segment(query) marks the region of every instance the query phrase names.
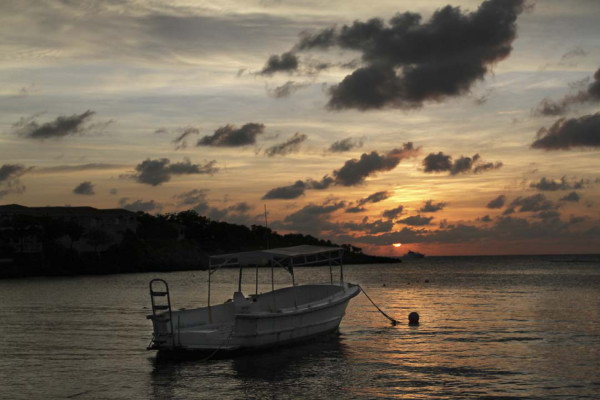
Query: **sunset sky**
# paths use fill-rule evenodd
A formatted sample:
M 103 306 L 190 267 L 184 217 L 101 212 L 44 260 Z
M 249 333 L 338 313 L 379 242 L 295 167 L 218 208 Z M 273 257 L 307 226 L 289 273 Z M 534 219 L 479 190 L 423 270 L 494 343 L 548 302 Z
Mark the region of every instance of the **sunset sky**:
M 431 255 L 585 253 L 600 253 L 600 2 L 596 0 L 383 1 L 189 0 L 164 1 L 145 0 L 3 0 L 0 4 L 0 204 L 89 206 L 161 213 L 193 209 L 213 219 L 246 224 L 264 224 L 263 209 L 267 206 L 269 226 L 281 233 L 300 232 L 362 247 L 369 253 L 400 256 L 410 249 Z

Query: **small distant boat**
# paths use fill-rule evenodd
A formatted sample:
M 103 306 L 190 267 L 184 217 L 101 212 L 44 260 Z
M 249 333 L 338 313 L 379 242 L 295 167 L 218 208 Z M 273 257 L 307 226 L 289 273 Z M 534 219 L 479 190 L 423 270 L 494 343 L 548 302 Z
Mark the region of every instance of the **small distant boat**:
M 409 250 L 403 257 L 403 258 L 408 259 L 416 259 L 425 258 L 425 254 L 420 253 L 418 252 L 414 252 Z
M 169 289 L 165 280 L 153 279 L 149 284 L 152 304 L 152 314 L 147 317 L 153 322 L 153 338 L 147 350 L 157 350 L 161 353 L 234 351 L 270 347 L 300 341 L 337 330 L 350 299 L 359 294 L 361 289 L 358 285 L 344 282 L 342 259 L 343 249 L 339 248 L 302 245 L 293 247 L 211 256 L 208 270 L 208 307 L 175 311 L 171 307 Z M 221 267 L 239 267 L 238 289 L 233 295 L 233 299 L 218 305 L 211 305 L 211 275 Z M 242 292 L 242 274 L 245 267 L 271 264 L 271 275 L 272 291 L 259 294 L 257 279 L 255 293 L 246 297 Z M 304 265 L 329 265 L 331 282 L 318 284 L 296 285 L 293 267 Z M 273 267 L 283 267 L 291 274 L 292 286 L 274 290 Z M 339 266 L 339 282 L 334 282 L 333 266 Z

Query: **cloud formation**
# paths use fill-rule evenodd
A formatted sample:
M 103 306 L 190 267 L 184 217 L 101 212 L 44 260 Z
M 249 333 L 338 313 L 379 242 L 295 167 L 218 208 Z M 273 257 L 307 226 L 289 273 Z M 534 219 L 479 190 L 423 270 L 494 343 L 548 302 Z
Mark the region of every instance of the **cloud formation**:
M 237 147 L 256 144 L 256 137 L 264 132 L 265 127 L 264 124 L 258 123 L 248 123 L 239 128 L 229 124 L 219 128 L 215 131 L 213 135 L 208 135 L 199 139 L 196 145 L 200 146 Z
M 555 210 L 558 206 L 548 199 L 542 194 L 536 194 L 530 196 L 524 197 L 520 196 L 513 200 L 508 208 L 516 211 L 518 207 L 518 212 L 535 212 Z
M 385 210 L 382 214 L 383 217 L 387 219 L 394 219 L 396 218 L 403 213 L 404 207 L 401 205 L 399 206 L 389 210 Z
M 406 243 L 469 243 L 494 240 L 525 240 L 556 239 L 563 242 L 568 240 L 574 242 L 594 240 L 600 239 L 600 230 L 594 228 L 580 231 L 570 231 L 570 227 L 583 221 L 581 217 L 573 217 L 566 221 L 562 221 L 554 212 L 538 213 L 537 219 L 531 222 L 526 219 L 507 216 L 502 216 L 495 219 L 493 224 L 478 227 L 467 223 L 450 224 L 435 230 L 406 227 L 399 231 L 391 232 L 378 235 L 365 235 L 354 239 L 360 243 L 383 245 L 390 245 L 397 242 Z
M 21 164 L 3 164 L 0 168 L 0 198 L 1 198 L 8 194 L 13 193 L 23 193 L 27 188 L 23 185 L 22 185 L 19 179 L 21 176 L 30 171 L 34 167 L 26 167 Z
M 93 195 L 95 194 L 94 189 L 94 184 L 93 184 L 89 181 L 86 181 L 82 182 L 74 188 L 72 192 L 75 194 L 82 195 Z
M 471 172 L 477 174 L 489 170 L 499 169 L 503 166 L 503 162 L 497 162 L 495 163 L 482 161 L 480 155 L 476 154 L 470 157 L 461 156 L 453 162 L 452 156 L 444 154 L 443 152 L 438 152 L 437 154 L 431 153 L 423 159 L 422 164 L 426 173 L 448 172 L 452 175 L 462 174 Z
M 307 83 L 297 83 L 293 81 L 287 81 L 286 83 L 273 89 L 267 89 L 267 93 L 270 97 L 277 98 L 286 98 L 290 96 L 294 93 L 302 89 L 311 86 Z
M 178 150 L 187 148 L 187 142 L 186 137 L 193 135 L 198 135 L 200 132 L 198 128 L 193 127 L 189 126 L 190 127 L 180 128 L 178 130 L 178 136 L 171 142 L 175 144 L 175 150 Z M 155 133 L 159 131 L 157 130 Z
M 418 211 L 421 212 L 436 212 L 442 210 L 447 204 L 446 202 L 442 202 L 436 203 L 435 204 L 433 200 L 427 200 L 423 205 Z
M 144 201 L 139 199 L 131 202 L 129 202 L 127 197 L 119 199 L 119 205 L 123 208 L 130 211 L 137 212 L 144 212 L 148 213 L 152 211 L 160 211 L 163 207 L 158 203 L 153 200 Z
M 549 98 L 544 98 L 533 111 L 534 115 L 543 116 L 555 116 L 565 114 L 572 106 L 585 103 L 594 103 L 600 101 L 600 68 L 593 74 L 593 81 L 589 84 L 585 90 L 581 90 L 574 94 L 570 94 L 557 101 L 555 101 Z
M 499 209 L 503 207 L 505 203 L 506 199 L 505 195 L 502 194 L 490 201 L 486 206 L 487 208 L 492 209 Z
M 567 118 L 562 118 L 557 121 L 549 128 L 542 127 L 537 133 L 536 140 L 531 144 L 531 148 L 549 150 L 566 150 L 577 147 L 589 147 L 596 148 L 600 147 L 600 113 L 590 115 L 586 115 L 578 118 L 565 119 Z
M 287 52 L 280 55 L 271 55 L 266 64 L 261 71 L 260 74 L 265 75 L 271 75 L 277 72 L 291 72 L 295 71 L 298 67 L 298 58 L 293 52 Z
M 214 160 L 203 165 L 199 164 L 192 164 L 190 160 L 185 158 L 183 162 L 171 163 L 168 158 L 163 158 L 154 160 L 148 159 L 142 162 L 135 167 L 136 173 L 132 175 L 127 175 L 123 176 L 134 178 L 137 182 L 156 186 L 169 181 L 173 175 L 196 174 L 213 174 L 219 170 L 215 167 L 216 161 Z
M 550 179 L 545 177 L 542 177 L 539 182 L 532 182 L 529 187 L 542 191 L 557 191 L 562 190 L 581 189 L 585 187 L 586 182 L 582 179 L 571 183 L 567 181 L 566 177 L 563 176 L 559 181 L 555 181 L 554 179 Z
M 389 171 L 393 169 L 404 159 L 417 156 L 421 147 L 415 148 L 412 142 L 408 142 L 403 144 L 402 148 L 397 148 L 385 154 L 380 154 L 375 151 L 368 153 L 363 153 L 360 159 L 353 159 L 346 161 L 344 165 L 339 169 L 332 172 L 333 177 L 326 175 L 319 181 L 309 179 L 305 181 L 299 180 L 289 186 L 279 187 L 269 190 L 261 199 L 292 199 L 302 196 L 307 189 L 322 190 L 326 189 L 332 185 L 349 186 L 355 186 L 364 183 L 366 178 L 380 172 Z
M 482 3 L 476 12 L 462 13 L 460 8 L 447 6 L 436 11 L 427 22 L 423 22 L 420 14 L 407 12 L 395 15 L 386 24 L 382 19 L 376 18 L 364 22 L 358 21 L 340 28 L 328 28 L 314 34 L 304 34 L 292 51 L 300 52 L 314 49 L 326 51 L 334 47 L 362 53 L 362 65 L 329 90 L 330 99 L 328 105 L 329 109 L 342 109 L 353 108 L 361 110 L 388 108 L 414 108 L 422 106 L 425 101 L 441 101 L 448 97 L 466 94 L 475 82 L 482 79 L 494 64 L 508 57 L 512 49 L 512 43 L 516 36 L 516 18 L 524 9 L 524 0 L 489 0 Z M 288 71 L 298 69 L 298 60 L 291 51 L 280 56 L 271 56 L 262 72 L 270 74 L 279 70 Z
M 369 234 L 378 234 L 392 231 L 394 225 L 393 221 L 389 220 L 376 220 L 372 222 L 368 222 L 368 217 L 364 217 L 361 223 L 345 223 L 341 224 L 342 228 L 358 232 L 365 232 Z
M 580 198 L 580 196 L 577 192 L 573 191 L 561 198 L 560 199 L 559 201 L 574 202 L 579 202 Z
M 348 160 L 340 169 L 333 171 L 333 174 L 336 184 L 344 186 L 354 186 L 363 183 L 366 178 L 380 172 L 389 171 L 395 168 L 402 160 L 407 158 L 416 157 L 420 150 L 420 147 L 416 149 L 411 141 L 403 144 L 402 148 L 396 148 L 386 154 L 380 154 L 375 151 L 368 153 L 363 153 L 360 159 L 356 159 Z
M 86 171 L 113 170 L 116 169 L 120 169 L 128 167 L 128 165 L 122 164 L 96 163 L 89 163 L 87 164 L 59 165 L 49 167 L 37 168 L 35 169 L 35 173 L 66 173 Z
M 307 139 L 307 135 L 296 132 L 295 134 L 284 142 L 270 147 L 264 151 L 265 155 L 271 157 L 279 155 L 283 156 L 289 154 L 299 151 L 302 143 Z
M 415 226 L 421 226 L 430 225 L 431 221 L 435 218 L 433 217 L 423 217 L 420 215 L 414 215 L 416 216 L 411 216 L 397 221 L 397 223 L 406 224 L 406 225 Z
M 270 225 L 275 229 L 282 229 L 311 234 L 319 234 L 324 231 L 336 230 L 339 226 L 331 221 L 331 214 L 338 210 L 343 209 L 347 204 L 342 201 L 340 202 L 327 202 L 320 205 L 312 203 L 305 206 L 299 210 L 287 216 L 281 221 L 275 221 Z
M 209 190 L 205 189 L 195 189 L 172 196 L 178 201 L 178 205 L 190 208 L 199 214 L 216 221 L 226 221 L 232 223 L 248 225 L 253 222 L 253 218 L 247 213 L 253 208 L 245 202 L 241 202 L 222 208 L 211 206 L 208 201 L 207 197 Z
M 347 208 L 344 212 L 351 213 L 356 213 L 361 212 L 367 210 L 363 206 L 368 203 L 376 203 L 385 200 L 390 197 L 392 193 L 385 191 L 379 191 L 357 201 L 355 206 Z
M 261 199 L 294 199 L 304 195 L 307 185 L 305 181 L 299 180 L 294 183 L 293 185 L 279 187 L 269 190 Z
M 80 114 L 74 114 L 70 116 L 59 116 L 53 121 L 41 124 L 36 121 L 37 115 L 27 118 L 23 118 L 18 122 L 13 125 L 14 131 L 19 135 L 26 138 L 42 140 L 54 138 L 60 138 L 84 133 L 99 127 L 100 125 L 91 125 L 87 124 L 96 112 L 88 110 Z M 101 124 L 105 126 L 111 121 Z
M 339 141 L 332 143 L 328 149 L 329 152 L 344 152 L 349 151 L 355 148 L 359 148 L 363 146 L 363 140 L 361 139 L 350 138 L 346 138 Z

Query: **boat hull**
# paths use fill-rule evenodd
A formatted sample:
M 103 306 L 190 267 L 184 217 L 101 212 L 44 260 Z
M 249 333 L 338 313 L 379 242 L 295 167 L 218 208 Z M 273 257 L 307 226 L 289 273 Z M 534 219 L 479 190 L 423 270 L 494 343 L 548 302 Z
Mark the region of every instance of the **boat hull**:
M 337 331 L 349 301 L 360 292 L 360 287 L 350 284 L 341 285 L 307 285 L 280 290 L 264 294 L 250 300 L 234 296 L 234 301 L 208 309 L 187 310 L 182 314 L 173 316 L 176 321 L 172 335 L 167 324 L 158 329 L 155 321 L 155 337 L 163 340 L 155 340 L 151 348 L 167 353 L 191 351 L 202 352 L 221 351 L 228 352 L 275 347 L 308 340 Z M 196 323 L 204 317 L 210 320 L 206 324 Z M 218 321 L 211 324 L 210 318 Z

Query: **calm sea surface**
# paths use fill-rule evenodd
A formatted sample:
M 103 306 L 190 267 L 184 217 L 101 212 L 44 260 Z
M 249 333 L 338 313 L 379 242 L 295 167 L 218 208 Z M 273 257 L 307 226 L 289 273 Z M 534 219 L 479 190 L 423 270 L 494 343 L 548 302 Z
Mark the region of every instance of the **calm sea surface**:
M 393 328 L 371 305 L 362 294 L 351 301 L 337 338 L 257 354 L 210 361 L 156 362 L 155 353 L 145 350 L 151 336 L 151 323 L 144 318 L 149 312 L 148 280 L 159 276 L 169 281 L 174 308 L 188 308 L 206 305 L 206 273 L 202 271 L 0 281 L 0 399 L 273 399 L 472 398 L 501 399 L 600 398 L 600 256 L 501 257 L 429 258 L 393 265 L 345 266 L 345 280 L 360 283 L 380 307 L 403 322 Z M 223 301 L 231 297 L 236 284 L 237 271 L 225 270 L 215 273 L 214 300 Z M 327 268 L 296 269 L 299 283 L 329 280 Z M 421 326 L 409 327 L 405 322 L 409 311 L 420 312 Z M 247 270 L 244 293 L 254 293 L 254 271 Z M 284 285 L 289 283 L 289 276 L 281 270 L 275 277 Z M 266 283 L 271 271 L 264 268 L 259 275 Z M 271 283 L 259 286 L 259 291 L 269 291 Z

